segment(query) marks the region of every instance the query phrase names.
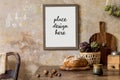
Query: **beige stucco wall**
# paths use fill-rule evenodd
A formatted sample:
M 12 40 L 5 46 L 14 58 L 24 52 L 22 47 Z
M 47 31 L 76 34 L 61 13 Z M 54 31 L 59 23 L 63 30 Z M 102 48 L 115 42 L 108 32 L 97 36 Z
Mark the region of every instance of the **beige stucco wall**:
M 79 16 L 80 14 L 79 21 L 80 33 L 79 33 L 81 42 L 82 41 L 88 41 L 89 37 L 93 34 L 97 32 L 99 32 L 99 21 L 105 21 L 107 25 L 107 32 L 111 33 L 112 34 L 117 38 L 118 42 L 118 50 L 120 50 L 120 18 L 116 18 L 107 14 L 104 10 L 105 2 L 107 0 L 0 0 L 0 52 L 5 52 L 14 51 L 19 53 L 21 57 L 22 61 L 21 72 L 26 70 L 26 73 L 22 74 L 21 76 L 25 78 L 20 78 L 21 80 L 27 80 L 27 78 L 25 79 L 26 75 L 31 74 L 32 74 L 35 72 L 39 65 L 61 65 L 64 58 L 69 55 L 74 55 L 79 54 L 79 50 L 71 50 L 51 51 L 47 51 L 43 50 L 43 37 L 42 10 L 42 4 L 78 4 L 80 8 L 79 9 Z

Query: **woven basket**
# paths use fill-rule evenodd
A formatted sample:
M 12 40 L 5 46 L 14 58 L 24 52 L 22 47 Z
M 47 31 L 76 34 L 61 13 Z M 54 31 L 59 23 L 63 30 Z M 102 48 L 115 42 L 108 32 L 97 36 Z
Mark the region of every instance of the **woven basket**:
M 92 66 L 94 65 L 92 64 L 99 64 L 100 62 L 101 53 L 99 52 L 81 52 L 80 55 L 82 57 L 86 58 L 86 59 L 91 67 Z

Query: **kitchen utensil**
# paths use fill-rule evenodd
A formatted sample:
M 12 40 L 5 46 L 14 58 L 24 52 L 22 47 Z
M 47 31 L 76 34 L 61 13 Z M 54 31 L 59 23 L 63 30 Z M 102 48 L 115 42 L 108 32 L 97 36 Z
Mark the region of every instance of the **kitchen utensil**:
M 90 43 L 94 41 L 98 42 L 101 46 L 102 46 L 100 52 L 101 50 L 101 63 L 105 65 L 107 65 L 107 58 L 108 54 L 112 53 L 111 52 L 116 50 L 117 48 L 117 42 L 115 36 L 114 36 L 111 34 L 106 32 L 105 29 L 105 22 L 99 22 L 100 27 L 99 25 L 100 29 L 100 33 L 96 33 L 91 36 L 89 40 L 90 42 Z

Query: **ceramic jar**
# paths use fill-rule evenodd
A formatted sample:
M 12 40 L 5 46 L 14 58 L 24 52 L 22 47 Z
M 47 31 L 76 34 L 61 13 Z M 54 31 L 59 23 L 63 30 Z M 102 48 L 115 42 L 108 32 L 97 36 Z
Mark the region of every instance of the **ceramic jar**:
M 101 64 L 94 64 L 93 67 L 93 74 L 96 75 L 103 75 L 103 65 Z

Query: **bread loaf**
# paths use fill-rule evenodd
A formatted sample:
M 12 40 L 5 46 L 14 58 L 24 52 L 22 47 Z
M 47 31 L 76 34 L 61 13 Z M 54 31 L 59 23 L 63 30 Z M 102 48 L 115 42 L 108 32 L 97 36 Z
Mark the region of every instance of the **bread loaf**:
M 88 65 L 88 63 L 86 59 L 81 57 L 82 58 L 78 58 L 74 56 L 69 56 L 65 58 L 64 61 L 63 66 L 68 67 L 84 67 Z

